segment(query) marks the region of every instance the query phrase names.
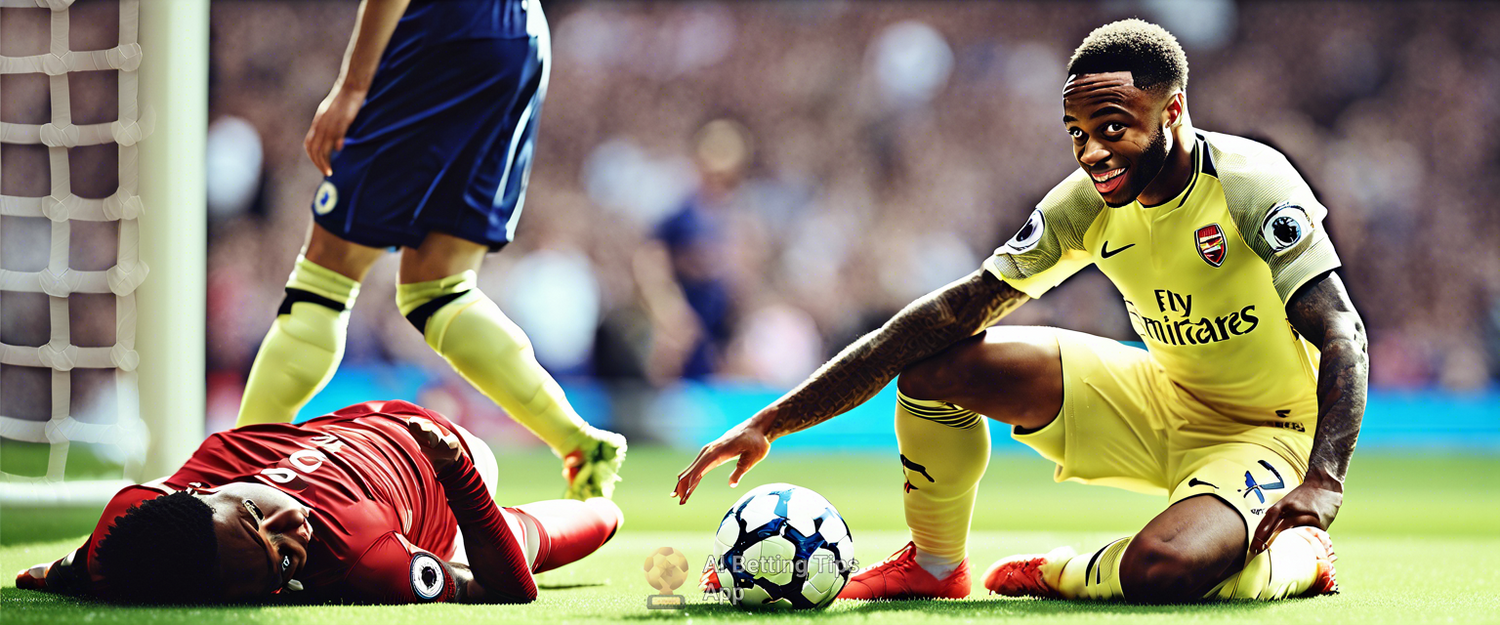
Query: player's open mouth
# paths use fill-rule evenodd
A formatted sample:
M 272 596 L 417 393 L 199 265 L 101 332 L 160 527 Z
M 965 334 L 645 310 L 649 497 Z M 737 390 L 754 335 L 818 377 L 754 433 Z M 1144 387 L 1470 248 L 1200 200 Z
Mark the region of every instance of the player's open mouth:
M 1112 170 L 1096 173 L 1090 173 L 1097 191 L 1101 194 L 1107 194 L 1112 192 L 1118 188 L 1123 181 L 1123 175 L 1128 168 L 1118 168 Z

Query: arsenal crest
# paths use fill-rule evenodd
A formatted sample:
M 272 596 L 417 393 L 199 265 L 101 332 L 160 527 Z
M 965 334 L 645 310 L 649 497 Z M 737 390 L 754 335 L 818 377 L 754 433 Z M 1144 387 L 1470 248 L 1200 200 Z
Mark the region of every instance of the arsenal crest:
M 1226 243 L 1223 231 L 1217 223 L 1198 229 L 1195 234 L 1195 241 L 1201 257 L 1212 266 L 1219 267 L 1223 264 L 1226 254 Z

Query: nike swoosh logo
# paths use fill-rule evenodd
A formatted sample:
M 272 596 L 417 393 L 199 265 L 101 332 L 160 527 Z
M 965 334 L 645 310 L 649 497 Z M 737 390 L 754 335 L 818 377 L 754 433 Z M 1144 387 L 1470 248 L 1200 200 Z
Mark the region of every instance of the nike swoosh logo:
M 1219 487 L 1211 483 L 1200 480 L 1196 478 L 1192 478 L 1188 483 L 1188 487 L 1193 487 L 1199 485 L 1206 485 L 1211 487 L 1217 490 Z
M 1135 244 L 1128 245 L 1112 250 L 1108 250 L 1108 241 L 1106 240 L 1101 248 L 1101 257 L 1107 259 L 1134 246 Z

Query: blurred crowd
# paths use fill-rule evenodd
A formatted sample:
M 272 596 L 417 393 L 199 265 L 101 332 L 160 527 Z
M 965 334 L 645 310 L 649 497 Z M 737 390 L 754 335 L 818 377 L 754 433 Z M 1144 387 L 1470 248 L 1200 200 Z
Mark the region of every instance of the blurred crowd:
M 1500 217 L 1488 188 L 1500 174 L 1500 7 L 1475 3 L 1238 3 L 1226 0 L 1120 0 L 1109 2 L 827 2 L 544 2 L 552 28 L 553 64 L 531 181 L 515 242 L 486 261 L 480 285 L 529 333 L 541 361 L 562 378 L 658 389 L 681 379 L 747 381 L 786 388 L 919 295 L 966 275 L 1016 230 L 1043 194 L 1076 167 L 1060 121 L 1066 59 L 1089 29 L 1134 15 L 1160 23 L 1180 37 L 1190 61 L 1189 104 L 1196 127 L 1266 140 L 1290 156 L 1330 210 L 1327 225 L 1343 260 L 1345 281 L 1368 326 L 1374 385 L 1476 389 L 1500 377 Z M 301 148 L 312 113 L 334 80 L 353 24 L 355 1 L 214 3 L 212 11 L 209 160 L 209 364 L 211 419 L 231 420 L 242 383 L 310 223 L 309 203 L 320 178 Z M 373 270 L 352 316 L 345 364 L 415 363 L 440 387 L 462 387 L 394 308 L 394 261 Z M 1092 268 L 1007 318 L 1007 323 L 1047 324 L 1133 341 L 1118 293 Z
M 1052 3 L 828 2 L 548 2 L 554 61 L 530 188 L 515 242 L 487 262 L 480 281 L 534 340 L 539 359 L 557 374 L 659 386 L 681 379 L 741 379 L 786 387 L 916 297 L 974 270 L 1074 164 L 1059 118 L 1065 59 L 1090 28 L 1132 14 L 1162 23 L 1182 40 L 1190 59 L 1189 103 L 1198 128 L 1255 137 L 1278 146 L 1296 163 L 1330 209 L 1328 225 L 1345 264 L 1343 274 L 1368 326 L 1376 385 L 1469 388 L 1487 385 L 1500 369 L 1500 222 L 1487 185 L 1500 178 L 1500 75 L 1500 7 L 1459 3 L 1424 4 L 1168 2 Z M 210 261 L 210 365 L 229 396 L 245 374 L 310 221 L 308 202 L 319 178 L 301 150 L 308 119 L 335 76 L 354 16 L 353 2 L 241 2 L 214 5 L 210 187 L 237 185 L 214 204 Z M 416 362 L 441 377 L 446 369 L 392 306 L 394 263 L 372 273 L 353 316 L 346 361 Z M 1092 269 L 1012 315 L 1006 322 L 1055 325 L 1133 340 L 1116 291 Z

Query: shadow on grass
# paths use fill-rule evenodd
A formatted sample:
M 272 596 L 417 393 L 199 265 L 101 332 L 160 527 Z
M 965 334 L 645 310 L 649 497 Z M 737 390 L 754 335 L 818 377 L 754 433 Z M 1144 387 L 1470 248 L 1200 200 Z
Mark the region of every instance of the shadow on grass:
M 221 614 L 231 612 L 248 613 L 262 610 L 271 605 L 243 604 L 139 605 L 111 603 L 98 600 L 67 595 L 6 587 L 0 589 L 0 600 L 9 616 L 10 610 L 46 610 L 56 618 L 61 618 L 60 613 L 71 611 L 108 611 L 112 613 L 141 613 L 158 612 L 164 608 L 182 609 L 189 614 L 200 614 L 206 618 L 212 619 Z M 58 622 L 68 622 L 64 619 Z
M 609 584 L 602 582 L 578 582 L 576 583 L 538 583 L 537 588 L 543 590 L 569 590 L 600 587 L 608 586 Z
M 825 615 L 832 617 L 871 615 L 880 614 L 898 616 L 902 613 L 912 613 L 913 618 L 940 615 L 947 617 L 972 618 L 1108 615 L 1169 615 L 1176 616 L 1201 614 L 1249 616 L 1270 606 L 1271 602 L 1238 601 L 1165 605 L 1146 605 L 1101 601 L 1078 601 L 994 598 L 990 599 L 888 601 L 841 601 L 821 612 L 788 610 L 748 612 L 723 603 L 697 603 L 680 610 L 644 610 L 640 613 L 619 615 L 623 620 L 646 621 L 681 618 L 741 620 L 748 614 L 754 614 L 757 620 L 802 619 Z

